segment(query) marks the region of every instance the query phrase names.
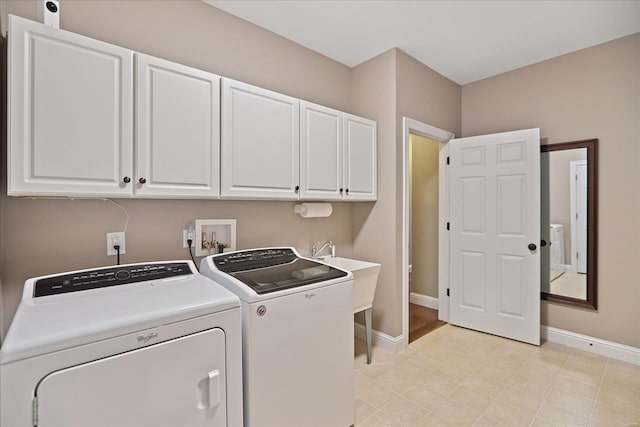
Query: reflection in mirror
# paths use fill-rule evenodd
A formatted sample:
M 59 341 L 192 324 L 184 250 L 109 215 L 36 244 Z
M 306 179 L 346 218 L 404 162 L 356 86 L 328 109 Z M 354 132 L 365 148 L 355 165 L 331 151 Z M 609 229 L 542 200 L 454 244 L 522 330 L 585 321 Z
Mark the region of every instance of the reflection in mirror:
M 590 308 L 596 309 L 596 218 L 596 155 L 597 139 L 541 146 L 541 258 L 542 298 Z

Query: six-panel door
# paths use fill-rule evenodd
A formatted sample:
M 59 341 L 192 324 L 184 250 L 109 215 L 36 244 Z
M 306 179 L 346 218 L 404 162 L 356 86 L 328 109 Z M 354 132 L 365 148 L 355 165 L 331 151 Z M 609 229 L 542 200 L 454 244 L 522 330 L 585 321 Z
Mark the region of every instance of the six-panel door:
M 538 345 L 540 340 L 540 203 L 539 128 L 450 140 L 450 255 L 450 320 L 453 324 Z

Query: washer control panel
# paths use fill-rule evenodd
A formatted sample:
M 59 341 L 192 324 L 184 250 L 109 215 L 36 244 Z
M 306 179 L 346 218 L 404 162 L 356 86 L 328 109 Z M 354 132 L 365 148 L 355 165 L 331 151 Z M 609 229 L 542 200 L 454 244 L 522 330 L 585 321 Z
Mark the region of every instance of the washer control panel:
M 172 277 L 193 274 L 188 263 L 184 262 L 174 262 L 172 263 L 134 264 L 83 271 L 44 278 L 37 280 L 34 287 L 34 297 L 38 297 L 93 289 Z
M 298 259 L 295 253 L 289 248 L 276 248 L 274 249 L 265 249 L 251 250 L 227 254 L 223 254 L 215 257 L 214 260 L 215 266 L 220 270 L 228 273 L 272 266 L 289 263 Z

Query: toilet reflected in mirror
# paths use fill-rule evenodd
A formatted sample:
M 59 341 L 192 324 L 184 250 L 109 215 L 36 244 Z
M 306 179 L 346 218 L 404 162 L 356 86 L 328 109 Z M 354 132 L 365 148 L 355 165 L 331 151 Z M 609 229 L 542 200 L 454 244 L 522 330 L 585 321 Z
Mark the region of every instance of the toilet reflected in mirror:
M 597 309 L 596 257 L 597 253 L 596 242 L 596 221 L 597 139 L 586 140 L 541 146 L 541 281 L 542 298 L 592 309 Z

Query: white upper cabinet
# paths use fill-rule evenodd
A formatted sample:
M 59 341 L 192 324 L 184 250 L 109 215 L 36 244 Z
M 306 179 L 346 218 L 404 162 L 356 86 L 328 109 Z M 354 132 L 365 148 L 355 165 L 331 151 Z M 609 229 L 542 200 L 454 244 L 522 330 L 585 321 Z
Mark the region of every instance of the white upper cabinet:
M 299 100 L 294 98 L 226 78 L 222 78 L 222 103 L 221 180 L 221 196 L 228 198 L 298 200 L 299 182 Z
M 373 121 L 307 102 L 301 100 L 300 180 L 301 190 L 300 198 L 306 200 L 332 200 L 375 201 L 377 196 L 376 186 L 377 166 L 376 153 L 377 149 L 376 132 L 376 123 Z
M 339 111 L 307 102 L 300 101 L 300 198 L 307 200 L 343 200 L 342 142 L 343 134 L 342 128 L 343 113 Z
M 200 70 L 157 58 L 14 16 L 10 16 L 8 56 L 8 195 L 15 196 L 201 198 L 296 200 L 376 200 L 376 123 L 372 121 Z
M 344 113 L 344 182 L 345 200 L 377 200 L 377 149 L 376 122 Z
M 214 198 L 219 197 L 220 133 L 220 77 L 210 73 L 136 52 L 136 172 L 134 181 L 135 195 L 147 197 L 191 197 Z
M 132 168 L 132 106 L 133 52 L 129 50 L 10 15 L 9 28 L 8 108 L 9 112 L 8 175 L 8 195 L 50 195 L 81 196 L 85 195 L 126 196 L 131 194 Z

